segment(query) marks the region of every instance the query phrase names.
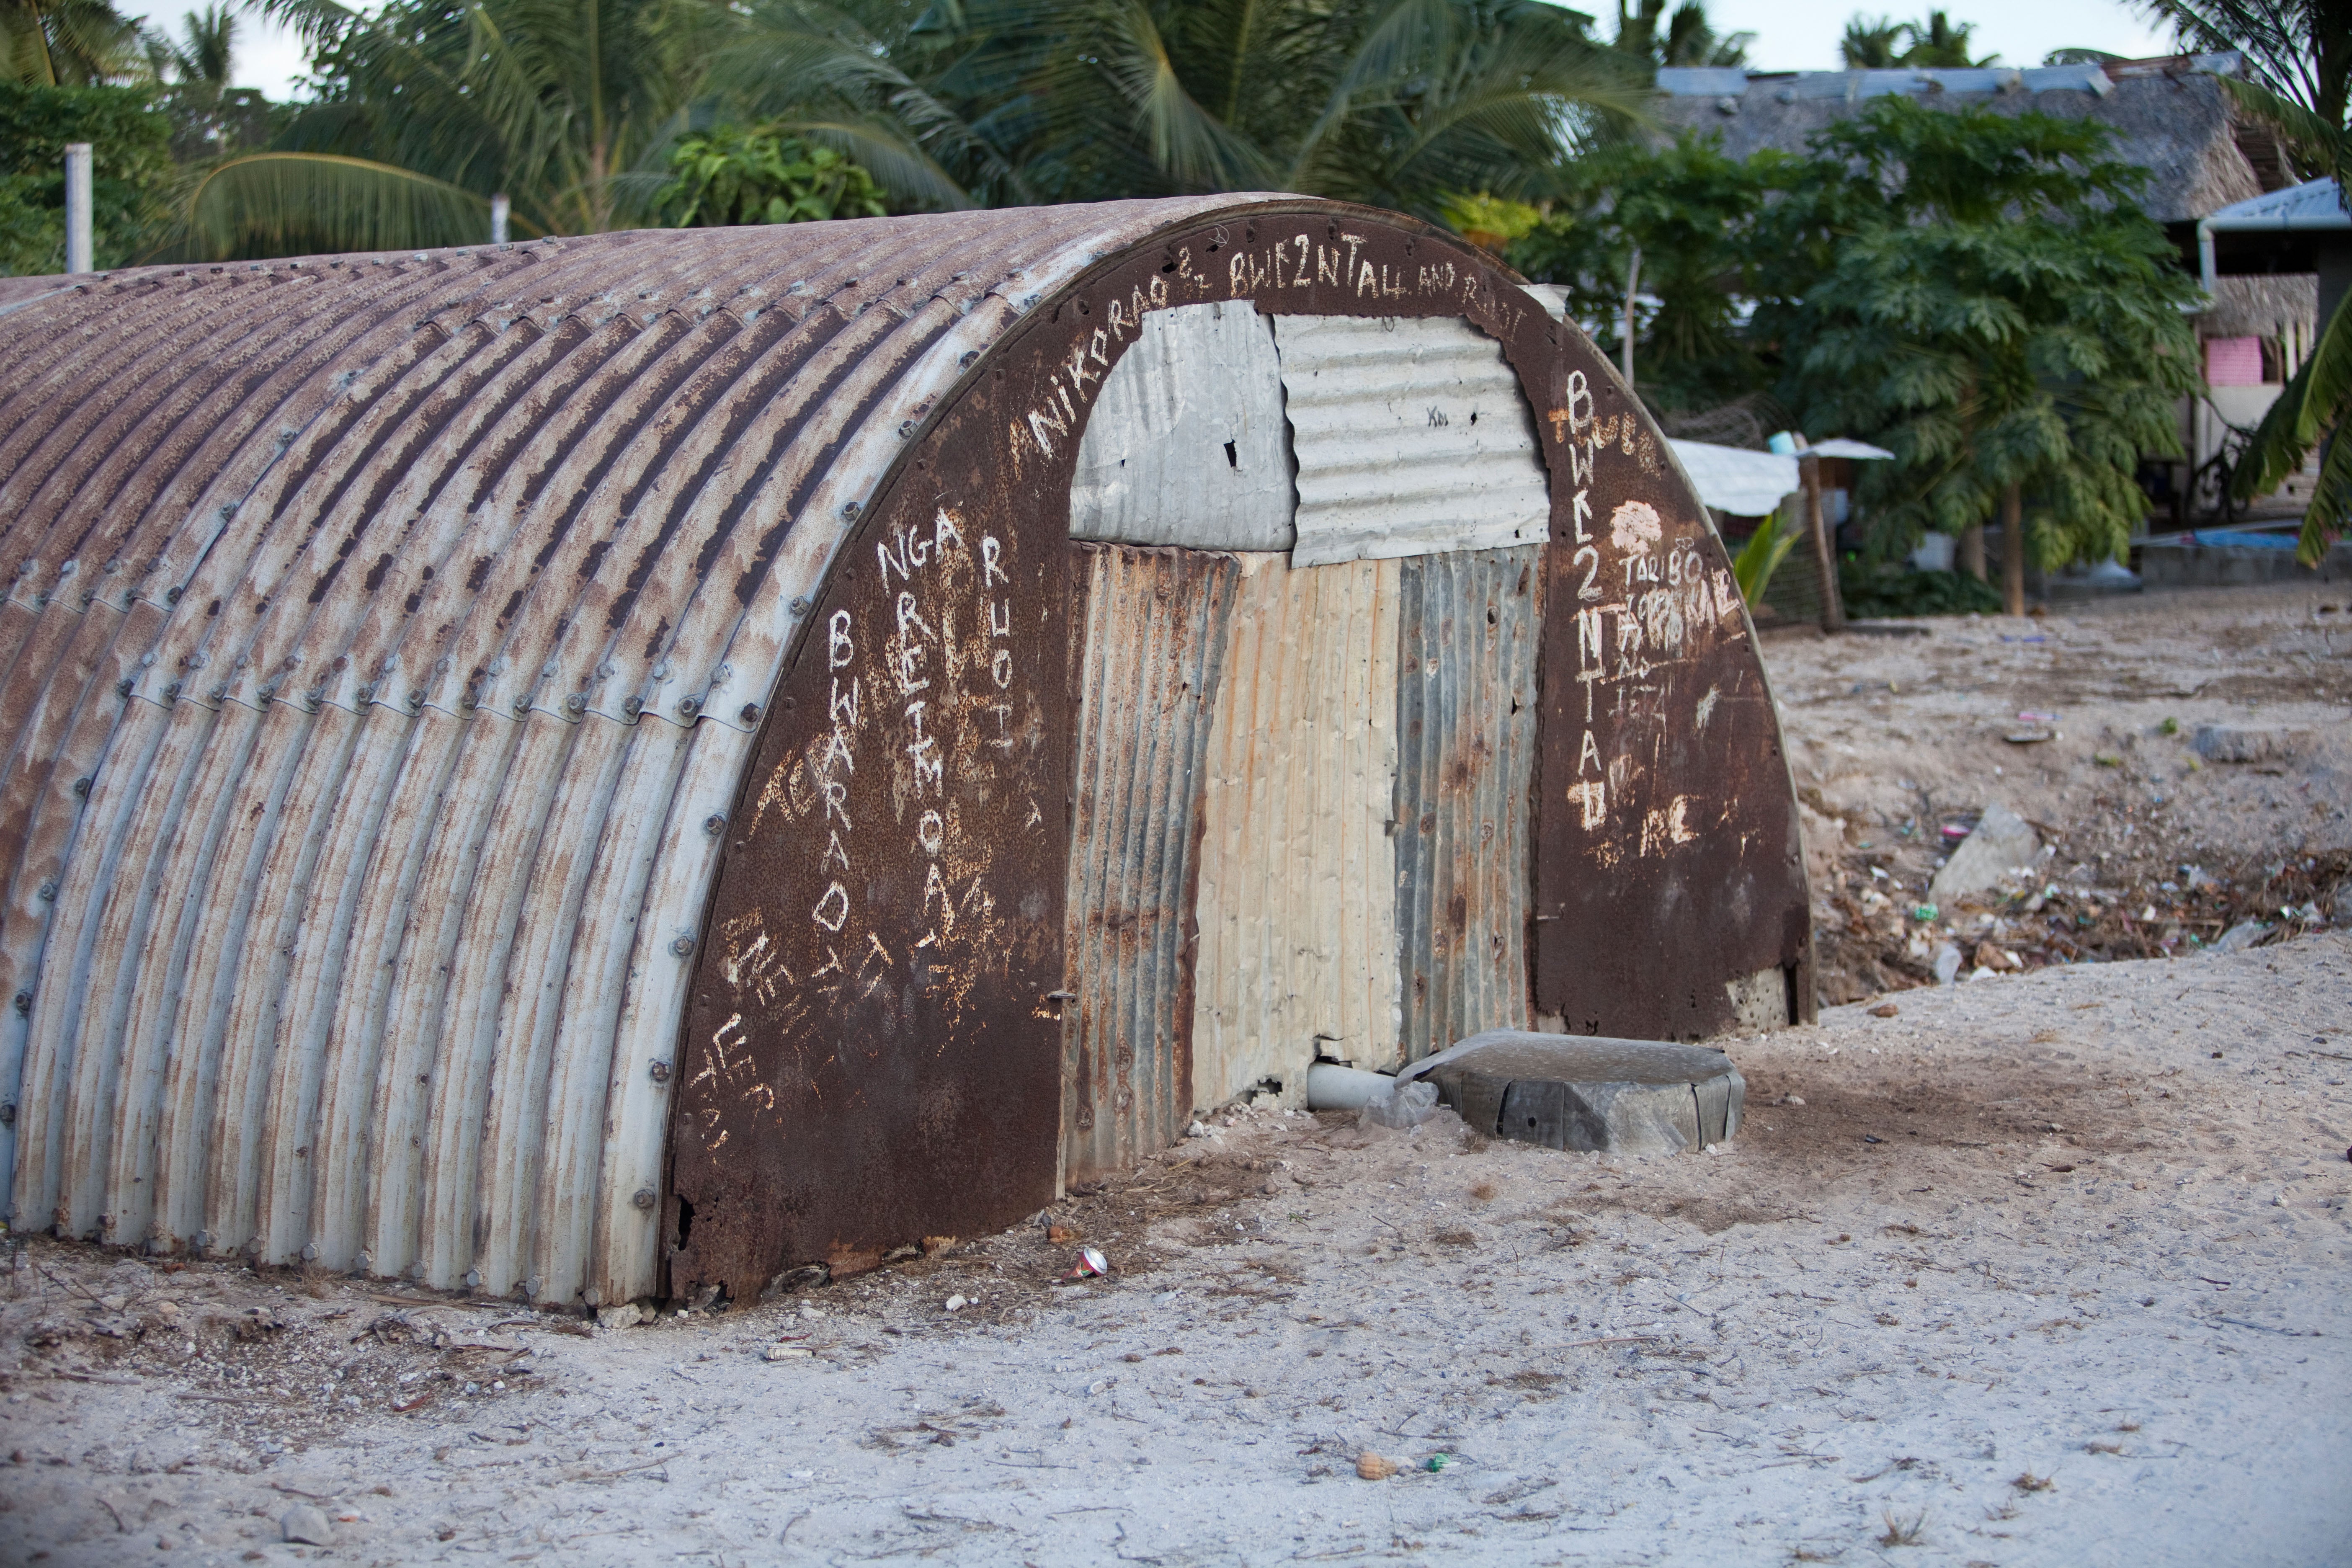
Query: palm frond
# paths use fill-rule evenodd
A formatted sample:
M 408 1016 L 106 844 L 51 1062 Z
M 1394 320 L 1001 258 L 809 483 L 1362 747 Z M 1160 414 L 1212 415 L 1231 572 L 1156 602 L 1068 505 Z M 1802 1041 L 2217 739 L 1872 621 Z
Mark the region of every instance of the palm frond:
M 489 235 L 488 203 L 472 192 L 414 172 L 359 159 L 309 153 L 263 153 L 231 158 L 203 172 L 184 195 L 181 236 L 173 247 L 180 259 L 204 260 L 342 251 L 394 250 L 483 243 Z M 524 221 L 518 228 L 536 235 L 536 227 Z

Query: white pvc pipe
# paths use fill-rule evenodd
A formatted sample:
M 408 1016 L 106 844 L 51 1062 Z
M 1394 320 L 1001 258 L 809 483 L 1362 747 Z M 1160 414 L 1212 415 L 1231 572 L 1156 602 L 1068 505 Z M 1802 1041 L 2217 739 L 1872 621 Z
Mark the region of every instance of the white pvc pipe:
M 510 203 L 506 194 L 495 194 L 491 198 L 491 244 L 503 246 L 509 242 Z
M 1309 1067 L 1307 1081 L 1307 1100 L 1309 1110 L 1357 1110 L 1375 1100 L 1388 1099 L 1397 1081 L 1388 1075 L 1328 1063 L 1316 1063 Z
M 66 273 L 85 274 L 93 271 L 92 186 L 92 148 L 90 143 L 70 143 L 65 147 Z

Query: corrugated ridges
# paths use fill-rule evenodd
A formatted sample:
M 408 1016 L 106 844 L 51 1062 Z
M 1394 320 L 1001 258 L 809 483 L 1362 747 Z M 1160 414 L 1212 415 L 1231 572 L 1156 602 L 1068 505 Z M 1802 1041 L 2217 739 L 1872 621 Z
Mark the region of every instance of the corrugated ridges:
M 1535 745 L 1540 545 L 1501 550 L 1433 554 L 1406 561 L 1401 569 L 1397 704 L 1397 924 L 1405 1058 L 1416 1060 L 1486 1029 L 1528 1027 L 1526 929 L 1531 897 L 1528 821 Z
M 1542 542 L 1549 534 L 1549 489 L 1527 399 L 1496 341 L 1460 319 L 1277 315 L 1275 324 L 1297 470 L 1296 566 Z
M 1107 251 L 1213 203 L 1188 202 L 679 235 L 623 235 L 504 249 L 103 278 L 0 315 L 0 354 L 34 370 L 0 396 L 9 597 L 1 613 L 2 964 L 20 1003 L 0 1032 L 0 1083 L 18 1076 L 16 1215 L 122 1242 L 319 1261 L 558 1300 L 635 1296 L 652 1287 L 654 1185 L 685 970 L 748 746 L 803 600 L 824 578 L 848 501 L 866 500 L 927 413 L 1003 327 Z
M 1279 554 L 1243 556 L 1225 668 L 1212 721 L 1197 914 L 1200 934 L 1192 1045 L 1195 1102 L 1213 1107 L 1270 1078 L 1281 1080 L 1286 1103 L 1304 1104 L 1304 1072 L 1318 1052 L 1371 1068 L 1396 1061 L 1399 1043 L 1394 841 L 1390 832 L 1397 761 L 1395 694 L 1400 567 L 1392 560 L 1293 570 Z
M 1193 1105 L 1191 1046 L 1196 929 L 1192 925 L 1204 762 L 1240 563 L 1229 553 L 1078 544 L 1073 574 L 1083 584 L 1084 627 L 1076 689 L 1077 742 L 1072 758 L 1075 801 L 1066 904 L 1066 981 L 1064 1168 L 1066 1180 L 1088 1179 L 1125 1169 L 1177 1136 Z

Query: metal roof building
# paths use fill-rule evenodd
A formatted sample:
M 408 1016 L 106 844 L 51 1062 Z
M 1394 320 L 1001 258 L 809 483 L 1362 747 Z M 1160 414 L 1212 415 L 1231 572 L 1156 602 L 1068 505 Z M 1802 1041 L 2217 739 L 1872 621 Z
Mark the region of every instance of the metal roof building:
M 1479 252 L 1404 218 L 1305 199 L 1222 197 L 718 231 L 625 234 L 474 250 L 124 272 L 0 295 L 0 1150 L 14 1224 L 154 1250 L 320 1265 L 548 1302 L 606 1302 L 714 1284 L 746 1297 L 789 1264 L 865 1265 L 899 1241 L 1001 1226 L 1172 1137 L 1193 1110 L 1255 1089 L 1296 1098 L 1318 1056 L 1388 1066 L 1500 1025 L 1689 1037 L 1810 1013 L 1810 946 L 1797 826 L 1774 714 L 1722 548 L 1661 438 L 1587 343 Z

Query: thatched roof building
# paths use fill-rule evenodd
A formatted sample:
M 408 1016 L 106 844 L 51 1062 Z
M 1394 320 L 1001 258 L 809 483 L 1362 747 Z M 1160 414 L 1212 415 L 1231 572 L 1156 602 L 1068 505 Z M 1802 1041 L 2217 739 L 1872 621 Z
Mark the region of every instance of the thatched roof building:
M 1937 68 L 1767 73 L 1735 69 L 1668 69 L 1658 72 L 1656 118 L 1670 133 L 1691 130 L 1720 135 L 1727 153 L 1741 158 L 1766 148 L 1801 153 L 1811 137 L 1878 98 L 1901 93 L 1934 104 L 2095 120 L 2113 132 L 2116 156 L 2150 171 L 2144 204 L 2183 247 L 2184 266 L 2196 268 L 2195 221 L 2222 207 L 2292 184 L 2294 177 L 2274 132 L 2237 113 L 2221 79 L 2241 74 L 2240 56 L 2225 53 L 2028 68 Z M 2200 337 L 2279 336 L 2287 326 L 2306 331 L 2316 318 L 2313 279 L 2231 277 L 2221 279 L 2214 308 L 2198 321 Z

